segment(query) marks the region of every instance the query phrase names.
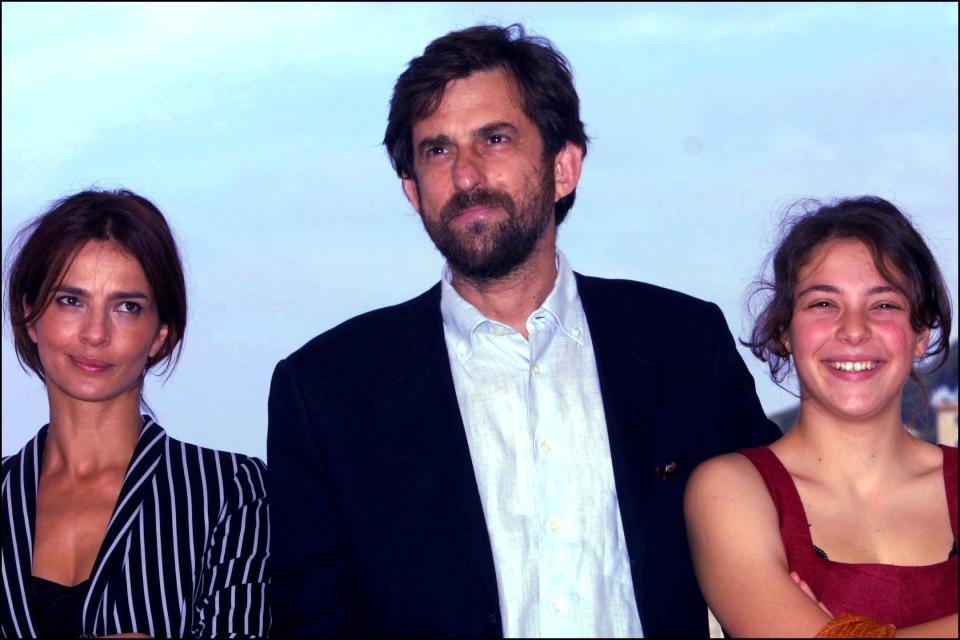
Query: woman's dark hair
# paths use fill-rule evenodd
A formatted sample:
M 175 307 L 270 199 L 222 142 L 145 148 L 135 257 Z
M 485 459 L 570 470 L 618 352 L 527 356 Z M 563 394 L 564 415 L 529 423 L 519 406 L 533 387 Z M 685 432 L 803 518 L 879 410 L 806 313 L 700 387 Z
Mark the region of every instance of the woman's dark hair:
M 156 355 L 147 360 L 147 371 L 165 360 L 162 372 L 169 371 L 179 358 L 187 315 L 186 290 L 181 261 L 173 235 L 162 213 L 148 200 L 127 190 L 107 191 L 87 190 L 64 198 L 56 202 L 45 212 L 29 222 L 14 235 L 6 271 L 8 290 L 6 301 L 18 360 L 44 380 L 45 374 L 37 346 L 28 336 L 28 327 L 40 317 L 52 301 L 53 294 L 75 256 L 88 241 L 112 241 L 140 263 L 155 298 L 160 322 L 168 327 L 166 340 Z
M 864 196 L 824 204 L 815 200 L 802 200 L 789 207 L 782 226 L 784 234 L 778 246 L 768 259 L 764 274 L 755 284 L 751 297 L 767 295 L 766 304 L 756 318 L 750 341 L 741 341 L 760 360 L 768 363 L 772 378 L 779 386 L 790 372 L 790 355 L 783 342 L 793 315 L 796 284 L 800 270 L 808 263 L 815 249 L 825 242 L 836 239 L 856 239 L 870 250 L 877 270 L 887 281 L 901 289 L 909 300 L 911 326 L 916 333 L 929 328 L 930 335 L 925 358 L 938 358 L 932 368 L 940 367 L 948 356 L 952 314 L 950 297 L 941 272 L 929 248 L 906 216 L 891 203 L 878 197 Z M 919 377 L 914 370 L 910 377 L 919 383 Z M 772 261 L 772 275 L 768 266 Z
M 445 88 L 450 81 L 464 78 L 475 72 L 502 69 L 514 79 L 521 95 L 523 111 L 537 127 L 543 142 L 545 159 L 551 159 L 569 142 L 576 144 L 586 155 L 588 138 L 579 115 L 579 99 L 573 83 L 570 65 L 563 55 L 545 38 L 527 36 L 522 25 L 514 24 L 507 27 L 481 25 L 449 33 L 431 42 L 420 56 L 413 59 L 397 80 L 391 100 L 387 126 L 383 142 L 398 176 L 404 179 L 415 179 L 412 133 L 415 123 L 431 115 L 440 106 Z M 561 224 L 574 202 L 574 191 L 555 203 L 556 224 Z

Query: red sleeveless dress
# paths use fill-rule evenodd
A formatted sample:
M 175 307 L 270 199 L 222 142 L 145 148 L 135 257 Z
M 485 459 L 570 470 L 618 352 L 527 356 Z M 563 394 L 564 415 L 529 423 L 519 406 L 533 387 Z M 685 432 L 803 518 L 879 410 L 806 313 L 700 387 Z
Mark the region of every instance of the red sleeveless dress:
M 792 477 L 774 453 L 766 447 L 740 450 L 759 471 L 775 504 L 779 516 L 780 530 L 790 570 L 796 571 L 835 616 L 846 613 L 868 616 L 885 624 L 893 624 L 899 629 L 950 615 L 958 611 L 958 558 L 955 552 L 958 533 L 958 448 L 940 445 L 944 456 L 943 474 L 954 541 L 954 552 L 944 549 L 944 561 L 928 566 L 904 566 L 880 564 L 853 564 L 837 562 L 822 558 L 815 550 L 804 508 Z

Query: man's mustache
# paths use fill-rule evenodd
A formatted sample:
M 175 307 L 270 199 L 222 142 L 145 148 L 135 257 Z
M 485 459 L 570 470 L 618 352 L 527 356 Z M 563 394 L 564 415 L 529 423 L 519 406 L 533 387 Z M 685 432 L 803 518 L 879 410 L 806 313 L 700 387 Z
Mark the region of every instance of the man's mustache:
M 515 204 L 512 198 L 506 193 L 501 191 L 484 189 L 476 189 L 469 191 L 457 191 L 441 209 L 441 219 L 447 223 L 464 210 L 474 207 L 482 206 L 489 207 L 501 207 L 512 217 L 515 211 Z

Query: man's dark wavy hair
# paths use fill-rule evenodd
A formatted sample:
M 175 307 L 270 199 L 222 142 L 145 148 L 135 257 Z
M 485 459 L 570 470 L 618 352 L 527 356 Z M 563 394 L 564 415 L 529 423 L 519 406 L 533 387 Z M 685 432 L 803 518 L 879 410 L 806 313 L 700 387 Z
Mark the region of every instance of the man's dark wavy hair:
M 431 115 L 440 106 L 445 88 L 450 81 L 464 78 L 475 72 L 502 69 L 515 80 L 522 99 L 524 112 L 538 128 L 544 147 L 544 158 L 550 160 L 569 142 L 576 144 L 586 155 L 588 139 L 579 114 L 579 99 L 574 86 L 569 62 L 546 38 L 527 36 L 522 25 L 514 24 L 507 27 L 480 25 L 449 33 L 431 42 L 421 56 L 414 58 L 396 82 L 390 104 L 388 122 L 383 141 L 398 177 L 415 180 L 412 132 L 415 123 Z M 555 204 L 555 218 L 558 225 L 563 221 L 575 200 L 574 190 Z

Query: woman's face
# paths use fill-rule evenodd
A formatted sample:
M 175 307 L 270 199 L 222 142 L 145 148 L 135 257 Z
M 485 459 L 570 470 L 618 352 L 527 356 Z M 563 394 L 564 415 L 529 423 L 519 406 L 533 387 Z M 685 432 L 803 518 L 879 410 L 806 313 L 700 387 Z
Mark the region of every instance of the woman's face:
M 800 382 L 804 404 L 811 403 L 820 411 L 849 419 L 863 420 L 883 415 L 896 415 L 899 421 L 901 393 L 916 359 L 925 353 L 929 332 L 915 333 L 911 325 L 909 301 L 903 291 L 879 274 L 867 245 L 855 239 L 839 239 L 826 242 L 814 250 L 809 261 L 798 273 L 793 313 L 785 344 L 792 355 Z
M 29 336 L 37 345 L 45 373 L 47 389 L 52 401 L 109 402 L 119 399 L 139 403 L 139 386 L 147 359 L 159 351 L 167 335 L 167 326 L 160 324 L 152 290 L 138 261 L 113 242 L 90 240 L 82 247 L 68 267 L 60 285 L 54 289 L 52 301 L 43 313 L 28 329 Z

